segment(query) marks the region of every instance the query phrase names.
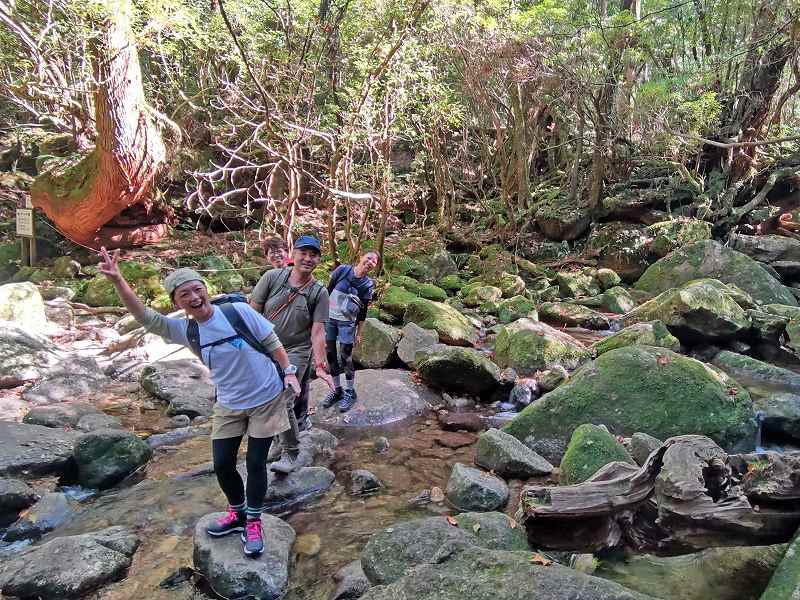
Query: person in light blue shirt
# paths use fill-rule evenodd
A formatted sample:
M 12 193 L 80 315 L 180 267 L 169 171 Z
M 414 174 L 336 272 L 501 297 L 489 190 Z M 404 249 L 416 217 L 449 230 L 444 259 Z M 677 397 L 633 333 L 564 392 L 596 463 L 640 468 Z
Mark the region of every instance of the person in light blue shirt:
M 206 530 L 210 536 L 220 536 L 241 531 L 244 554 L 251 556 L 263 553 L 261 512 L 266 492 L 267 477 L 266 468 L 268 451 L 273 437 L 290 427 L 283 393 L 285 387 L 290 387 L 296 395 L 301 390 L 287 354 L 273 330 L 273 324 L 243 302 L 230 303 L 260 348 L 256 349 L 238 333 L 221 308 L 211 303 L 206 286 L 200 275 L 191 269 L 181 268 L 166 276 L 163 285 L 176 306 L 197 323 L 201 360 L 208 367 L 217 392 L 212 419 L 212 452 L 215 472 L 219 483 L 229 502 L 229 510 Z M 187 320 L 166 317 L 145 306 L 126 282 L 117 265 L 119 250 L 110 256 L 103 247 L 99 270 L 113 283 L 122 302 L 131 313 L 147 330 L 175 343 L 190 347 Z M 249 436 L 246 461 L 248 474 L 246 489 L 236 467 L 238 451 L 245 433 Z M 286 374 L 282 382 L 272 358 L 278 363 Z

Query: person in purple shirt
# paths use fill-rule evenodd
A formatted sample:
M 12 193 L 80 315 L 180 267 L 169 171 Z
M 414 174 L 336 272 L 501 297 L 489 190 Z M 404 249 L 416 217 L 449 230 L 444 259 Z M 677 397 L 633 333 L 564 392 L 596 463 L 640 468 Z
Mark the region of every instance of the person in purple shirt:
M 363 324 L 366 318 L 368 305 L 372 299 L 374 291 L 374 282 L 367 274 L 377 267 L 380 256 L 376 251 L 367 251 L 355 265 L 341 265 L 333 271 L 328 287 L 329 297 L 329 319 L 326 325 L 326 346 L 328 361 L 335 388 L 323 401 L 323 407 L 329 408 L 338 402 L 341 413 L 350 410 L 357 400 L 354 384 L 355 372 L 352 355 L 355 346 L 360 343 Z M 341 384 L 341 373 L 345 374 L 345 388 Z

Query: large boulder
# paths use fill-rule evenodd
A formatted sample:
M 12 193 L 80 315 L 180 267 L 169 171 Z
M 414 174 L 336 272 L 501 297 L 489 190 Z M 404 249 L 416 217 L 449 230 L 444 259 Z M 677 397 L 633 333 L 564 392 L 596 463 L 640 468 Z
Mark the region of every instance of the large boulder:
M 0 388 L 19 386 L 28 381 L 39 379 L 61 358 L 60 354 L 49 340 L 42 335 L 26 331 L 15 324 L 0 320 Z
M 330 390 L 325 383 L 318 379 L 311 383 L 309 392 L 310 404 L 318 407 L 314 419 L 321 424 L 328 426 L 381 426 L 421 414 L 430 406 L 440 404 L 440 396 L 425 386 L 415 381 L 409 371 L 397 369 L 386 369 L 382 370 L 361 370 L 356 373 L 355 388 L 358 400 L 355 406 L 346 413 L 341 413 L 336 405 L 328 409 L 322 408 L 321 402 Z
M 397 285 L 393 285 L 385 290 L 382 295 L 378 306 L 385 311 L 395 317 L 402 318 L 411 303 L 418 299 L 417 293 Z
M 264 509 L 273 512 L 281 512 L 322 495 L 332 486 L 335 480 L 335 474 L 327 468 L 320 466 L 305 466 L 291 472 L 286 476 L 276 476 L 273 471 L 268 471 L 268 478 L 267 493 L 264 500 Z
M 711 223 L 702 220 L 685 218 L 679 218 L 673 220 L 654 223 L 646 228 L 646 232 L 652 239 L 650 246 L 651 252 L 661 258 L 675 249 L 697 241 L 711 239 Z
M 649 555 L 628 556 L 624 561 L 614 560 L 601 560 L 595 575 L 618 583 L 632 590 L 653 594 L 673 600 L 733 600 L 756 599 L 760 597 L 785 552 L 786 544 L 759 546 L 709 548 L 698 553 L 668 557 L 660 557 Z
M 89 356 L 72 356 L 60 361 L 49 368 L 42 378 L 32 386 L 25 390 L 22 397 L 29 403 L 35 405 L 59 403 L 67 402 L 100 389 L 111 381 L 103 372 L 95 359 Z
M 635 464 L 632 458 L 625 449 L 605 428 L 590 424 L 584 424 L 575 429 L 560 465 L 560 478 L 559 483 L 563 485 L 571 485 L 581 483 L 587 480 L 601 468 L 609 463 L 618 461 Z
M 759 600 L 794 600 L 800 593 L 800 533 L 797 533 L 784 553 L 781 561 L 773 573 L 768 585 Z
M 14 322 L 17 326 L 30 332 L 45 333 L 49 328 L 44 306 L 44 301 L 36 286 L 29 282 L 0 285 L 0 321 Z
M 658 294 L 695 279 L 710 278 L 737 285 L 752 296 L 757 302 L 766 304 L 775 303 L 797 306 L 797 301 L 792 293 L 770 274 L 758 263 L 746 255 L 731 249 L 713 240 L 703 240 L 678 249 L 651 265 L 636 283 L 635 288 L 651 293 Z
M 435 557 L 455 553 L 472 546 L 490 549 L 523 551 L 529 549 L 523 528 L 513 528 L 507 516 L 498 512 L 472 513 L 467 512 L 453 516 L 457 526 L 453 526 L 445 517 L 438 516 L 412 520 L 398 523 L 377 532 L 370 537 L 362 553 L 361 562 L 364 572 L 373 585 L 390 584 L 411 572 L 414 567 L 435 561 Z
M 362 331 L 362 342 L 357 345 L 353 354 L 354 360 L 362 366 L 368 368 L 381 368 L 387 365 L 395 355 L 395 349 L 402 335 L 398 329 L 373 318 L 367 318 L 364 323 Z
M 565 302 L 546 302 L 539 305 L 538 310 L 539 317 L 543 320 L 558 326 L 579 327 L 596 330 L 601 330 L 608 329 L 610 325 L 608 318 L 590 308 L 575 303 Z
M 284 597 L 288 586 L 288 574 L 290 562 L 290 551 L 296 535 L 292 527 L 279 518 L 264 513 L 261 517 L 265 543 L 264 553 L 255 558 L 245 556 L 241 549 L 241 542 L 238 535 L 231 535 L 220 538 L 212 538 L 206 532 L 207 527 L 215 520 L 221 517 L 223 513 L 211 513 L 199 519 L 195 527 L 193 560 L 195 568 L 206 577 L 210 585 L 217 594 L 229 598 L 254 598 L 258 600 L 278 600 Z
M 502 429 L 529 445 L 537 441 L 547 440 L 566 441 L 578 425 L 589 423 L 606 425 L 611 433 L 629 435 L 640 431 L 664 439 L 689 432 L 708 436 L 729 451 L 752 449 L 756 427 L 750 395 L 737 382 L 704 363 L 662 348 L 632 345 L 606 352 L 574 373 L 569 380 L 525 409 Z
M 692 343 L 714 340 L 728 340 L 743 336 L 751 328 L 751 321 L 747 313 L 736 303 L 735 299 L 712 280 L 697 280 L 664 292 L 625 315 L 623 322 L 627 325 L 658 320 L 665 324 L 670 332 L 682 341 Z
M 78 468 L 78 481 L 87 487 L 104 489 L 114 486 L 141 466 L 147 463 L 153 454 L 149 445 L 129 431 L 114 429 L 105 429 L 86 433 L 76 441 L 74 455 Z
M 636 281 L 645 271 L 649 265 L 648 261 L 650 237 L 642 226 L 618 222 L 614 222 L 595 226 L 590 233 L 587 242 L 587 249 L 598 256 L 598 262 L 599 266 L 610 269 L 619 275 L 621 279 L 629 283 Z
M 496 303 L 500 301 L 503 296 L 501 288 L 485 285 L 478 285 L 480 286 L 471 287 L 464 298 L 464 305 L 468 307 L 478 307 L 487 303 Z
M 764 433 L 776 435 L 782 438 L 787 438 L 800 442 L 800 395 L 788 393 L 774 393 L 755 401 L 755 409 L 760 412 L 763 420 Z
M 91 404 L 79 402 L 64 402 L 56 404 L 32 407 L 23 419 L 24 423 L 54 428 L 69 428 L 87 431 L 90 429 L 78 427 L 83 419 L 92 415 L 100 415 L 107 416 Z M 119 420 L 114 419 L 116 426 L 120 426 Z
M 0 591 L 3 595 L 24 598 L 50 598 L 54 599 L 85 598 L 96 589 L 106 584 L 123 579 L 139 544 L 139 538 L 125 528 L 117 526 L 81 535 L 56 538 L 12 558 L 7 558 L 0 575 Z
M 215 398 L 215 389 L 207 369 L 197 359 L 180 359 L 176 360 L 155 362 L 145 367 L 140 375 L 140 383 L 143 388 L 155 396 L 170 403 L 166 414 L 171 416 L 184 414 L 192 418 L 199 416 L 210 416 Z
M 426 267 L 426 280 L 430 282 L 436 282 L 447 276 L 457 274 L 458 268 L 451 255 L 445 250 L 440 248 L 423 256 L 419 257 L 419 261 Z
M 523 295 L 518 295 L 502 300 L 498 305 L 497 315 L 500 322 L 506 324 L 522 318 L 530 318 L 534 320 L 538 320 L 538 315 L 535 303 Z
M 460 463 L 455 463 L 446 489 L 446 496 L 449 502 L 461 510 L 482 512 L 495 510 L 502 507 L 507 503 L 509 496 L 509 490 L 507 484 L 501 479 L 483 471 Z
M 405 324 L 412 322 L 425 329 L 432 329 L 438 333 L 440 341 L 447 344 L 459 346 L 473 346 L 477 340 L 477 334 L 475 328 L 470 321 L 454 308 L 446 304 L 421 299 L 417 299 L 409 304 L 404 315 Z
M 580 573 L 575 570 L 554 563 L 532 560 L 531 552 L 512 552 L 500 550 L 489 550 L 468 545 L 461 552 L 437 553 L 436 558 L 425 562 L 391 584 L 374 587 L 361 596 L 362 600 L 394 600 L 401 599 L 428 600 L 536 600 L 655 600 L 654 597 L 629 590 L 616 583 Z
M 413 323 L 408 323 L 401 330 L 401 338 L 397 346 L 397 354 L 400 360 L 407 365 L 412 368 L 416 366 L 416 356 L 419 351 L 429 348 L 439 343 L 439 337 L 437 331 L 424 329 Z
M 77 435 L 73 432 L 35 425 L 21 424 L 12 422 L 0 421 L 0 475 L 24 473 L 32 475 L 66 475 L 74 469 L 73 448 Z
M 800 261 L 800 241 L 781 235 L 769 235 L 751 236 L 739 234 L 730 234 L 730 247 L 759 261 L 769 263 L 788 261 Z
M 524 376 L 531 375 L 537 371 L 558 365 L 572 370 L 590 358 L 589 351 L 573 338 L 567 334 L 543 323 L 526 318 L 523 318 L 503 327 L 497 337 L 495 349 L 495 360 L 500 367 L 512 367 L 519 374 Z
M 623 314 L 633 310 L 636 306 L 636 302 L 625 288 L 618 286 L 607 289 L 601 296 L 601 306 L 609 312 L 619 314 Z
M 527 447 L 516 438 L 497 429 L 492 428 L 480 435 L 476 448 L 475 463 L 484 468 L 494 472 L 503 477 L 524 479 L 551 474 L 554 468 L 549 462 Z
M 449 346 L 438 344 L 422 351 L 422 358 L 418 354 L 417 370 L 423 382 L 432 387 L 455 393 L 464 393 L 475 396 L 486 396 L 492 393 L 500 384 L 500 369 L 489 358 L 485 353 L 475 349 Z
M 679 340 L 673 336 L 661 321 L 656 320 L 651 322 L 642 322 L 631 325 L 606 338 L 595 343 L 592 347 L 598 356 L 613 349 L 634 345 L 641 345 L 661 347 L 677 352 L 681 346 Z
M 800 376 L 797 372 L 770 364 L 748 356 L 725 350 L 718 353 L 712 360 L 712 364 L 734 378 L 749 389 L 760 392 L 787 392 L 800 394 Z
M 562 194 L 556 195 L 549 194 L 544 197 L 540 198 L 536 205 L 535 214 L 536 223 L 544 235 L 551 240 L 575 240 L 583 235 L 591 223 L 591 211 L 579 201 L 571 199 Z
M 140 298 L 146 301 L 152 300 L 163 293 L 160 281 L 159 268 L 153 264 L 146 264 L 129 261 L 120 261 L 119 267 L 122 274 Z M 98 274 L 87 282 L 83 295 L 85 302 L 91 306 L 123 306 L 113 285 L 103 274 Z
M 564 298 L 579 298 L 598 295 L 601 291 L 599 282 L 590 269 L 576 272 L 561 272 L 556 275 L 556 281 L 559 287 L 560 294 Z

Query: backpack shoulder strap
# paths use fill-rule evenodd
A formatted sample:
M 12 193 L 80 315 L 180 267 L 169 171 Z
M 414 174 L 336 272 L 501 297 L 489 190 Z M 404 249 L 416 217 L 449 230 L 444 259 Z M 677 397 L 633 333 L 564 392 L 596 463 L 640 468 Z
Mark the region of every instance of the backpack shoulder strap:
M 202 360 L 201 355 L 201 351 L 199 335 L 199 327 L 197 322 L 193 319 L 188 319 L 187 324 L 187 329 L 186 333 L 189 344 L 189 349 Z
M 272 355 L 266 349 L 260 341 L 256 338 L 232 303 L 226 303 L 219 306 L 227 320 L 238 335 L 255 350 L 264 355 L 272 361 L 281 380 L 284 378 L 284 372 L 282 368 Z

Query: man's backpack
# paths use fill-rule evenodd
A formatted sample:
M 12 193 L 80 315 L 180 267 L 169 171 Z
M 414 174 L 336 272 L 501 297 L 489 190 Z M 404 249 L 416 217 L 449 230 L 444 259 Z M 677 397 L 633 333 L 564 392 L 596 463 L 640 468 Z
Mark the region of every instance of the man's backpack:
M 201 349 L 207 347 L 211 347 L 226 343 L 240 337 L 254 349 L 268 357 L 273 363 L 282 381 L 284 377 L 284 372 L 282 368 L 251 331 L 234 306 L 234 303 L 242 302 L 247 303 L 246 299 L 242 294 L 226 294 L 211 301 L 211 305 L 218 306 L 236 333 L 236 335 L 221 339 L 201 346 L 199 336 L 199 326 L 196 320 L 190 319 L 187 324 L 187 336 L 190 350 L 202 360 Z

